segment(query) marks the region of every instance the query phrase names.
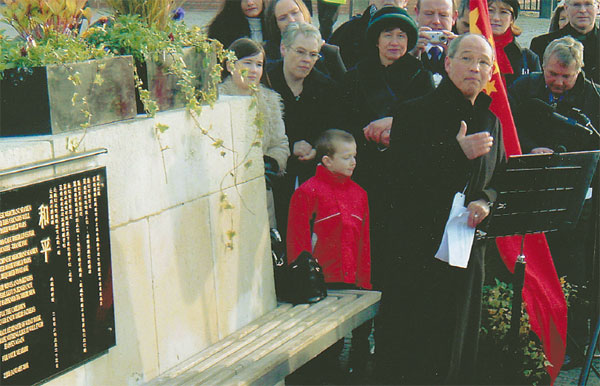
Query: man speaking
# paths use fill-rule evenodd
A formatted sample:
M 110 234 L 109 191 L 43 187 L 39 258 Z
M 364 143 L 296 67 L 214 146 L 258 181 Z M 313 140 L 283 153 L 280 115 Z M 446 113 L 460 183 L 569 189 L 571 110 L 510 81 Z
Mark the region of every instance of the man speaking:
M 481 297 L 484 275 L 484 242 L 474 241 L 467 268 L 454 267 L 435 258 L 455 195 L 464 192 L 469 227 L 477 227 L 488 215 L 496 193 L 488 187 L 494 171 L 504 160 L 500 122 L 489 110 L 490 98 L 482 92 L 492 75 L 494 59 L 493 49 L 484 37 L 474 34 L 465 34 L 454 39 L 449 46 L 445 62 L 446 76 L 435 91 L 421 98 L 400 105 L 394 116 L 391 131 L 391 169 L 394 212 L 390 219 L 390 268 L 382 305 L 382 339 L 378 340 L 377 360 L 385 366 L 380 370 L 392 377 L 396 374 L 404 379 L 386 379 L 394 384 L 400 381 L 407 384 L 463 384 L 473 381 L 481 320 Z

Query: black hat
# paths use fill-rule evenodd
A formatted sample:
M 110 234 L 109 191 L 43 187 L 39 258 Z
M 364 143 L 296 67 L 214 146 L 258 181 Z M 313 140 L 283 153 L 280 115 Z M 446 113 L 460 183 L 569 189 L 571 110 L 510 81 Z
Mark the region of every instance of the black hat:
M 514 19 L 515 20 L 517 19 L 520 9 L 520 4 L 518 0 L 497 0 L 505 3 L 511 7 Z
M 407 12 L 406 10 L 396 7 L 384 7 L 371 16 L 366 33 L 367 44 L 372 45 L 376 45 L 380 34 L 383 30 L 392 27 L 397 27 L 407 34 L 408 40 L 407 50 L 411 50 L 416 44 L 418 33 L 417 25 Z

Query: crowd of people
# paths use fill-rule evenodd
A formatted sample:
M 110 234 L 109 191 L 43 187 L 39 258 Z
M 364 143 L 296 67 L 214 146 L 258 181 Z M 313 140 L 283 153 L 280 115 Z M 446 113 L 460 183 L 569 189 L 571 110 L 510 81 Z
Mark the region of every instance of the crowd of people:
M 475 239 L 466 268 L 452 266 L 435 258 L 450 211 L 457 202 L 468 212 L 467 226 L 484 228 L 495 198 L 492 178 L 506 163 L 501 124 L 489 108 L 491 99 L 483 90 L 497 68 L 506 87 L 523 153 L 546 154 L 600 149 L 600 43 L 597 0 L 563 0 L 556 9 L 547 33 L 533 39 L 529 50 L 516 41 L 522 30 L 516 25 L 520 8 L 518 0 L 489 0 L 488 9 L 494 44 L 480 35 L 469 32 L 469 0 L 417 0 L 413 18 L 407 10 L 407 0 L 372 0 L 368 8 L 331 32 L 339 6 L 318 0 L 320 31 L 311 24 L 310 0 L 224 0 L 223 7 L 208 26 L 208 34 L 235 53 L 237 61 L 228 63 L 219 91 L 223 95 L 256 95 L 262 128 L 270 227 L 277 228 L 287 243 L 287 262 L 293 262 L 303 250 L 311 252 L 321 265 L 328 287 L 383 290 L 381 310 L 374 329 L 377 370 L 382 382 L 394 384 L 467 384 L 476 382 L 486 243 Z M 548 239 L 558 274 L 584 288 L 591 280 L 599 214 L 598 189 L 590 189 L 577 230 L 551 233 Z M 358 374 L 371 354 L 368 341 L 370 323 L 355 330 L 349 364 Z M 575 342 L 567 344 L 567 353 L 587 342 L 588 309 L 571 309 L 569 331 Z M 339 352 L 339 344 L 328 352 L 327 367 Z

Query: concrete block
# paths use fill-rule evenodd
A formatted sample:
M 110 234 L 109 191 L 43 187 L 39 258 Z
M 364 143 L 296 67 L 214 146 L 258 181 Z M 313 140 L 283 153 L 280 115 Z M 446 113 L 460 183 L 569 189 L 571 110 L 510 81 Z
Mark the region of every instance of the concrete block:
M 86 369 L 84 366 L 80 366 L 57 377 L 44 384 L 44 385 L 49 386 L 55 386 L 78 385 L 86 385 Z
M 215 287 L 212 246 L 210 237 L 209 198 L 204 198 L 165 211 L 159 215 L 150 218 L 150 231 L 155 311 L 154 316 L 157 328 L 157 343 L 160 354 L 159 365 L 161 373 L 205 348 L 218 340 L 217 325 L 217 306 L 215 300 Z
M 86 151 L 101 148 L 108 148 L 108 154 L 105 158 L 107 170 L 108 193 L 110 204 L 110 220 L 113 227 L 137 220 L 151 213 L 155 213 L 167 206 L 162 191 L 164 181 L 159 146 L 153 134 L 153 121 L 149 119 L 138 119 L 128 122 L 123 122 L 113 125 L 99 126 L 88 130 L 54 136 L 54 149 L 57 156 L 70 154 L 66 145 L 69 140 L 75 139 L 82 141 L 77 151 Z
M 215 254 L 217 303 L 219 318 L 219 333 L 222 338 L 272 309 L 276 306 L 270 250 L 270 241 L 268 221 L 266 213 L 266 193 L 264 179 L 255 179 L 224 191 L 234 208 L 233 210 L 224 210 L 219 199 L 219 195 L 211 195 L 211 226 L 214 234 L 213 239 Z M 236 232 L 232 242 L 232 247 L 228 247 L 229 240 L 227 234 L 232 228 Z
M 0 139 L 0 170 L 5 170 L 46 160 L 53 158 L 53 153 L 52 144 L 48 136 L 39 136 L 26 141 L 21 138 Z M 4 190 L 38 181 L 48 179 L 53 176 L 53 168 L 39 168 L 23 173 L 15 174 L 0 178 L 0 189 Z
M 164 164 L 166 180 L 166 192 L 172 204 L 184 202 L 218 191 L 223 180 L 227 183 L 229 173 L 233 166 L 233 153 L 227 149 L 231 148 L 231 134 L 230 107 L 229 103 L 216 103 L 213 109 L 204 107 L 200 121 L 207 120 L 213 127 L 208 128 L 207 123 L 200 122 L 183 110 L 161 113 L 154 121 L 169 125 L 169 129 L 157 136 L 164 150 L 161 155 L 164 159 Z M 223 147 L 218 148 L 213 140 L 223 141 Z M 203 134 L 203 130 L 207 130 L 207 134 Z
M 209 138 L 203 134 L 185 110 L 177 110 L 157 114 L 155 119 L 138 119 L 113 125 L 100 126 L 83 131 L 53 136 L 55 156 L 62 156 L 70 153 L 67 147 L 69 141 L 81 142 L 77 150 L 79 152 L 102 148 L 108 148 L 108 156 L 100 156 L 96 162 L 107 164 L 109 199 L 117 204 L 111 205 L 110 216 L 112 226 L 117 226 L 159 212 L 166 208 L 186 202 L 219 190 L 221 185 L 232 185 L 232 178 L 227 175 L 233 168 L 233 156 L 230 151 L 225 150 L 225 156 L 220 155 L 222 149 L 217 149 Z M 206 127 L 210 135 L 223 141 L 224 146 L 232 149 L 230 106 L 234 101 L 217 102 L 213 109 L 205 107 L 199 121 L 202 127 Z M 81 168 L 82 163 L 60 166 L 60 172 Z M 155 127 L 159 123 L 170 126 L 165 132 L 157 135 Z M 120 197 L 128 197 L 122 201 Z
M 151 242 L 149 238 L 149 222 L 145 219 L 112 230 L 110 235 L 111 239 L 112 271 L 115 314 L 116 337 L 117 345 L 109 350 L 108 354 L 86 364 L 86 385 L 101 385 L 134 384 L 142 379 L 148 380 L 159 375 L 159 354 L 156 336 L 156 322 L 154 316 L 154 307 L 152 281 Z

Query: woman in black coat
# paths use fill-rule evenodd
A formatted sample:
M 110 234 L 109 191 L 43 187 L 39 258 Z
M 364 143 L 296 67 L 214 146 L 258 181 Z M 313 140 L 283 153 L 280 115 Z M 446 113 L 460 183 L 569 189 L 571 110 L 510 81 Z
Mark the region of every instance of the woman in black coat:
M 382 258 L 380 250 L 388 210 L 386 202 L 386 190 L 387 178 L 385 172 L 387 160 L 386 147 L 366 140 L 363 130 L 370 122 L 386 117 L 390 117 L 399 103 L 424 95 L 434 89 L 432 74 L 424 68 L 421 62 L 407 52 L 415 46 L 418 34 L 416 24 L 403 8 L 391 7 L 384 7 L 373 15 L 366 31 L 366 52 L 355 68 L 346 73 L 341 85 L 338 127 L 350 131 L 355 137 L 357 144 L 357 165 L 353 178 L 368 192 L 371 215 L 372 277 L 373 285 L 378 286 L 380 267 L 378 260 Z
M 522 48 L 516 41 L 516 37 L 520 35 L 522 31 L 515 23 L 520 7 L 518 0 L 492 0 L 488 2 L 490 22 L 494 38 L 497 59 L 499 68 L 507 88 L 518 78 L 522 75 L 541 71 L 540 61 L 537 55 L 532 51 L 526 48 Z
M 261 44 L 265 41 L 264 13 L 263 11 L 264 5 L 263 0 L 224 0 L 222 8 L 208 26 L 208 37 L 219 40 L 225 47 L 229 47 L 231 43 L 239 38 L 246 37 L 251 39 Z

